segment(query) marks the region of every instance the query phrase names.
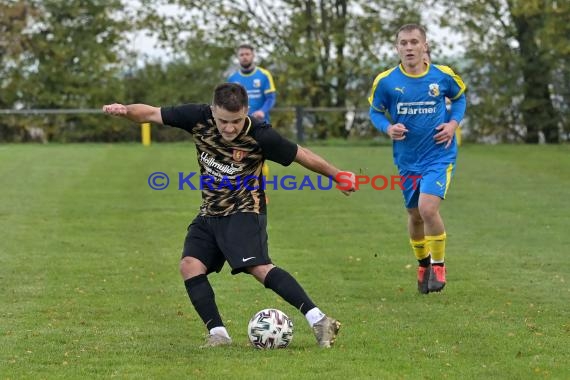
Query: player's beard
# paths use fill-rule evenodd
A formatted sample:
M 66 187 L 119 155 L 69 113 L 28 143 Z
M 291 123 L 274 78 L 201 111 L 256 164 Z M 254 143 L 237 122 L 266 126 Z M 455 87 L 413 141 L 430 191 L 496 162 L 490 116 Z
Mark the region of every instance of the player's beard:
M 241 64 L 240 64 L 242 72 L 243 71 L 251 71 L 253 68 L 254 67 L 253 62 L 249 62 L 247 65 Z

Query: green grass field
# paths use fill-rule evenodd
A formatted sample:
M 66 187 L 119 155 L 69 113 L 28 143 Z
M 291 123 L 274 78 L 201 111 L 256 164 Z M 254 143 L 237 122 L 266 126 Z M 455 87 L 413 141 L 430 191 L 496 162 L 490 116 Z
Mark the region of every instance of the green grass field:
M 416 292 L 415 263 L 407 240 L 405 215 L 399 191 L 375 191 L 368 187 L 348 198 L 336 191 L 270 191 L 269 219 L 270 253 L 275 263 L 294 274 L 321 309 L 344 323 L 335 348 L 319 350 L 303 316 L 247 275 L 230 276 L 227 266 L 220 274 L 211 276 L 218 304 L 235 344 L 208 350 L 199 349 L 206 332 L 189 301 L 178 273 L 178 261 L 187 226 L 196 213 L 201 195 L 195 191 L 178 191 L 173 184 L 165 191 L 151 191 L 146 178 L 156 170 L 172 176 L 197 170 L 194 146 L 187 144 L 143 146 L 135 145 L 0 145 L 0 379 L 156 379 L 543 379 L 570 379 L 570 326 L 569 229 L 570 146 L 462 146 L 457 171 L 442 210 L 448 233 L 448 285 L 443 293 L 421 296 Z M 275 306 L 291 316 L 296 326 L 292 346 L 280 351 L 258 351 L 249 346 L 245 329 L 249 319 L 258 309 Z M 370 174 L 395 174 L 389 147 L 314 147 L 315 151 L 344 169 Z M 271 164 L 271 175 L 307 175 L 299 165 L 286 168 Z

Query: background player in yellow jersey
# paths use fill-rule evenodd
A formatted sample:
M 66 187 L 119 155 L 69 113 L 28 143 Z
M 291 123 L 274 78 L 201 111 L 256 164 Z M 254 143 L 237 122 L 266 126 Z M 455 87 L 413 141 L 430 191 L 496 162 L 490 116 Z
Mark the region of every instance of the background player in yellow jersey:
M 455 168 L 457 145 L 454 134 L 464 116 L 466 105 L 464 92 L 466 88 L 462 80 L 448 66 L 434 65 L 424 60 L 428 47 L 425 29 L 415 23 L 401 26 L 396 35 L 396 47 L 401 64 L 380 74 L 375 78 L 369 99 L 371 120 L 374 126 L 388 135 L 393 141 L 393 156 L 400 175 L 411 179 L 405 180 L 403 194 L 408 215 L 408 230 L 412 247 L 419 264 L 417 275 L 418 290 L 423 294 L 441 291 L 446 284 L 445 252 L 446 236 L 444 224 L 439 211 L 441 200 L 445 198 Z M 446 109 L 446 97 L 452 101 L 449 115 Z
M 276 99 L 276 90 L 273 78 L 271 74 L 268 70 L 258 66 L 255 63 L 255 50 L 253 46 L 249 44 L 241 44 L 237 50 L 237 55 L 240 68 L 228 77 L 228 82 L 239 83 L 247 90 L 249 102 L 249 115 L 259 120 L 262 120 L 268 123 L 270 122 L 270 111 L 274 106 Z M 267 163 L 263 164 L 263 176 L 269 176 L 269 167 Z

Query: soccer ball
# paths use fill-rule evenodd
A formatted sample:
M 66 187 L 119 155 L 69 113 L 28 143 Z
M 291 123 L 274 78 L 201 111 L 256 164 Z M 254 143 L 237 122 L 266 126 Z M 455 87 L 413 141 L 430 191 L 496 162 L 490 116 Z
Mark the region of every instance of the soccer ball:
M 293 324 L 291 320 L 286 314 L 279 310 L 275 309 L 265 309 L 256 313 L 250 320 L 248 326 L 248 336 L 251 343 L 255 348 L 262 349 L 286 348 L 290 343 L 293 336 Z

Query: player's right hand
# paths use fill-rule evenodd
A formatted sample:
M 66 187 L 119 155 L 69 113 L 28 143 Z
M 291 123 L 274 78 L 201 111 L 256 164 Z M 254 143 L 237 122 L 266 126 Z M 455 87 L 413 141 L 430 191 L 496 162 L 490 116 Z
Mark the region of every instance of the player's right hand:
M 400 123 L 395 123 L 397 124 L 390 125 L 387 130 L 387 134 L 391 139 L 396 141 L 403 140 L 406 138 L 405 133 L 408 132 L 408 131 L 404 125 Z
M 345 171 L 341 171 L 335 176 L 334 180 L 338 183 L 336 187 L 345 195 L 348 196 L 352 193 L 356 191 L 356 177 L 354 173 Z
M 104 105 L 102 109 L 104 113 L 105 113 L 118 116 L 126 115 L 128 111 L 126 106 L 122 104 L 116 103 L 108 105 Z

